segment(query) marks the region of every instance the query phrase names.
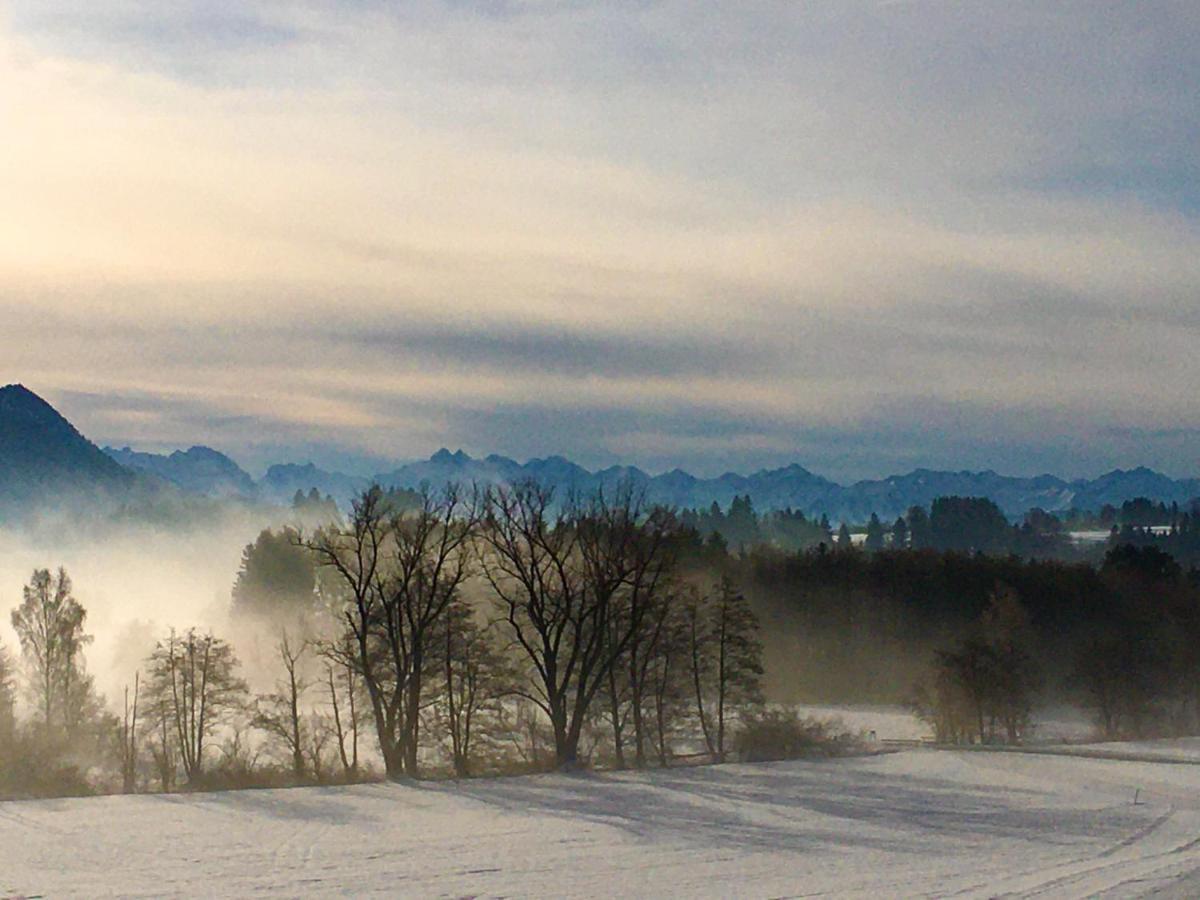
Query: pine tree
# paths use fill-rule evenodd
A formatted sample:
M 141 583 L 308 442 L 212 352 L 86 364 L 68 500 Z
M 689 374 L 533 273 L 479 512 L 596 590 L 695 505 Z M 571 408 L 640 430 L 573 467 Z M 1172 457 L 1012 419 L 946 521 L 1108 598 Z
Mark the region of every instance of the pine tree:
M 867 528 L 865 544 L 865 548 L 870 551 L 878 551 L 884 549 L 884 529 L 877 515 L 873 512 L 871 515 Z
M 838 532 L 837 541 L 838 546 L 843 549 L 849 549 L 852 545 L 852 537 L 847 525 L 844 521 L 840 527 Z

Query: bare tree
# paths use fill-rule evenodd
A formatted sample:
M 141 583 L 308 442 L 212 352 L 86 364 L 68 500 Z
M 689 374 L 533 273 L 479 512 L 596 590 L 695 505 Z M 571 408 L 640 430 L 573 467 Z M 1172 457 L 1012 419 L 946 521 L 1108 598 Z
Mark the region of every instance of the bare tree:
M 4 753 L 12 744 L 16 735 L 15 699 L 15 680 L 13 676 L 13 664 L 6 647 L 0 642 L 0 753 Z
M 168 705 L 168 699 L 164 696 L 154 698 L 153 715 L 144 721 L 147 742 L 159 781 L 161 791 L 166 792 L 173 790 L 178 766 L 178 755 L 176 751 L 176 743 L 172 733 L 172 717 Z
M 341 645 L 334 643 L 322 645 L 322 655 L 325 660 L 325 674 L 324 683 L 331 712 L 326 728 L 334 738 L 344 777 L 349 781 L 357 778 L 359 765 L 358 742 L 359 722 L 358 699 L 360 684 L 356 666 L 353 645 Z
M 379 631 L 383 620 L 384 576 L 386 545 L 390 537 L 389 505 L 383 490 L 375 484 L 354 499 L 348 524 L 344 527 L 330 526 L 317 532 L 305 545 L 315 553 L 319 565 L 333 572 L 346 592 L 346 599 L 340 610 L 353 651 L 354 664 L 367 692 L 386 773 L 389 778 L 401 777 L 404 761 L 398 731 L 403 709 L 403 684 L 397 680 L 386 656 L 380 652 Z
M 586 596 L 577 548 L 578 536 L 574 521 L 564 511 L 552 511 L 552 491 L 529 481 L 512 489 L 500 488 L 488 493 L 483 542 L 482 568 L 497 597 L 505 621 L 536 672 L 536 681 L 531 690 L 518 692 L 546 713 L 554 733 L 556 760 L 561 766 L 577 762 L 579 734 L 586 709 L 573 709 L 569 692 L 573 683 L 596 690 L 594 670 L 577 677 L 576 669 L 595 669 L 596 649 L 605 645 L 592 625 L 591 603 Z
M 1154 686 L 1147 674 L 1147 666 L 1136 642 L 1119 633 L 1102 633 L 1090 637 L 1077 651 L 1073 677 L 1082 690 L 1084 703 L 1092 712 L 1100 732 L 1106 739 L 1115 740 L 1127 735 L 1139 735 L 1145 711 L 1153 707 Z
M 625 749 L 627 737 L 633 748 L 635 766 L 642 769 L 647 765 L 647 750 L 655 745 L 655 715 L 666 712 L 666 708 L 655 705 L 654 667 L 660 663 L 660 656 L 670 650 L 663 646 L 669 620 L 676 605 L 676 595 L 652 579 L 646 585 L 642 625 L 631 634 L 624 650 L 609 669 L 606 682 L 600 691 L 604 699 L 605 713 L 612 735 L 616 766 L 624 769 L 626 765 Z M 610 620 L 609 641 L 618 640 L 623 631 L 629 610 L 621 606 Z
M 232 714 L 244 709 L 247 692 L 246 683 L 236 675 L 238 660 L 229 644 L 211 634 L 199 634 L 191 627 L 181 635 L 172 630 L 167 639 L 159 642 L 148 660 L 150 677 L 149 692 L 163 721 L 163 742 L 164 756 L 169 745 L 166 732 L 170 730 L 174 747 L 189 783 L 198 783 L 204 772 L 206 742 L 222 724 L 228 724 Z
M 394 515 L 391 525 L 392 542 L 383 603 L 383 634 L 397 684 L 401 685 L 404 699 L 400 742 L 404 750 L 404 769 L 409 776 L 418 775 L 418 756 L 424 680 L 436 646 L 430 646 L 470 571 L 472 538 L 478 517 L 475 502 L 466 498 L 459 486 L 450 485 L 437 495 L 423 489 L 419 508 Z
M 972 695 L 963 679 L 964 660 L 940 651 L 936 656 L 931 678 L 924 680 L 916 686 L 910 705 L 914 714 L 931 728 L 936 742 L 946 744 L 971 744 L 981 736 L 983 726 L 982 707 Z
M 937 651 L 938 698 L 944 702 L 948 699 L 954 708 L 964 711 L 960 722 L 955 728 L 961 741 L 969 743 L 975 740 L 985 742 L 992 739 L 992 733 L 988 726 L 989 713 L 993 707 L 992 697 L 995 690 L 997 665 L 992 648 L 978 636 L 972 636 L 953 649 Z
M 449 608 L 442 627 L 442 650 L 443 682 L 439 699 L 435 709 L 449 743 L 451 760 L 457 777 L 468 777 L 472 772 L 473 761 L 480 737 L 491 738 L 502 716 L 502 702 L 512 692 L 513 678 L 504 648 L 499 646 L 493 629 L 483 627 L 476 621 L 475 612 L 468 604 L 458 601 Z
M 52 574 L 46 569 L 36 570 L 23 590 L 23 602 L 11 615 L 12 624 L 18 635 L 29 678 L 30 694 L 41 717 L 41 725 L 46 735 L 60 730 L 69 740 L 93 703 L 91 679 L 84 671 L 82 648 L 93 639 L 83 631 L 87 613 L 73 596 L 71 580 L 63 568 Z
M 1014 591 L 1002 587 L 993 592 L 989 606 L 971 634 L 952 648 L 938 651 L 935 658 L 932 686 L 919 686 L 914 704 L 916 713 L 931 725 L 939 741 L 961 743 L 1006 741 L 1014 744 L 1023 739 L 1029 726 L 1034 694 L 1041 678 L 1026 645 L 1029 627 L 1028 619 Z
M 334 731 L 325 720 L 325 716 L 316 711 L 312 711 L 308 714 L 303 733 L 308 738 L 304 751 L 313 779 L 318 783 L 325 783 L 329 777 L 327 746 Z
M 645 656 L 645 690 L 650 697 L 654 723 L 653 743 L 660 766 L 667 766 L 671 757 L 670 740 L 688 709 L 688 664 L 690 648 L 690 632 L 686 607 L 681 597 L 676 593 L 657 612 L 654 640 Z
M 138 759 L 137 732 L 138 726 L 138 706 L 140 690 L 140 672 L 136 672 L 132 696 L 128 684 L 124 690 L 124 701 L 123 716 L 120 728 L 120 755 L 123 791 L 128 794 L 135 791 Z
M 724 762 L 726 757 L 726 734 L 731 712 L 761 704 L 762 647 L 758 637 L 758 623 L 745 598 L 727 577 L 723 577 L 714 592 L 705 596 L 693 595 L 686 608 L 690 663 L 697 715 L 708 750 L 716 762 Z
M 607 675 L 601 686 L 599 693 L 603 700 L 604 713 L 611 732 L 615 767 L 624 770 L 627 766 L 625 752 L 625 733 L 629 718 L 629 706 L 630 694 L 625 676 L 628 669 L 627 652 L 617 657 L 608 668 Z M 616 615 L 610 620 L 606 639 L 610 642 L 618 640 L 621 629 Z
M 259 698 L 253 724 L 264 731 L 283 747 L 290 760 L 294 778 L 303 779 L 306 774 L 306 754 L 310 740 L 302 710 L 303 696 L 311 684 L 302 671 L 302 664 L 309 646 L 307 641 L 295 641 L 284 628 L 275 647 L 277 657 L 282 667 L 282 678 L 276 682 L 276 690 Z
M 259 746 L 246 739 L 246 729 L 239 724 L 235 724 L 226 734 L 218 748 L 217 769 L 227 784 L 246 785 L 253 783 L 260 753 Z
M 1028 615 L 1015 591 L 1007 586 L 998 586 L 993 592 L 982 618 L 983 635 L 995 659 L 994 682 L 992 693 L 992 712 L 1004 729 L 1005 738 L 1009 744 L 1019 743 L 1029 730 L 1032 716 L 1034 696 L 1040 685 L 1040 674 L 1029 649 L 1032 631 Z
M 476 520 L 475 505 L 453 484 L 439 493 L 422 490 L 415 509 L 397 510 L 377 486 L 366 491 L 354 502 L 349 525 L 343 529 L 326 529 L 306 543 L 321 563 L 339 575 L 348 595 L 342 614 L 356 646 L 356 666 L 369 695 L 387 776 L 417 775 L 424 682 L 432 665 L 430 640 L 469 573 L 472 555 L 469 546 Z
M 551 751 L 554 740 L 553 730 L 546 721 L 543 708 L 529 699 L 522 692 L 514 692 L 505 698 L 505 702 L 498 705 L 495 731 L 500 743 L 517 756 L 524 765 L 535 770 L 540 770 L 553 761 L 547 751 Z
M 642 497 L 626 488 L 611 503 L 600 493 L 585 503 L 570 502 L 557 511 L 552 507 L 553 492 L 532 482 L 488 492 L 485 526 L 482 530 L 484 575 L 495 593 L 502 618 L 536 675 L 530 690 L 523 694 L 547 714 L 554 734 L 556 763 L 564 767 L 578 763 L 580 739 L 594 700 L 615 664 L 642 626 L 652 587 L 666 566 L 667 541 L 674 528 L 673 517 L 656 510 L 645 516 Z
M 656 570 L 646 583 L 645 613 L 642 626 L 632 635 L 624 659 L 624 672 L 628 685 L 628 699 L 631 713 L 636 768 L 645 768 L 647 761 L 647 746 L 654 743 L 647 717 L 653 705 L 655 721 L 654 729 L 661 745 L 664 734 L 666 707 L 666 678 L 672 672 L 671 665 L 677 645 L 672 646 L 671 639 L 678 636 L 677 623 L 678 594 L 666 585 L 663 578 L 666 568 Z M 662 676 L 664 692 L 659 695 L 655 679 Z M 660 748 L 660 762 L 663 755 Z

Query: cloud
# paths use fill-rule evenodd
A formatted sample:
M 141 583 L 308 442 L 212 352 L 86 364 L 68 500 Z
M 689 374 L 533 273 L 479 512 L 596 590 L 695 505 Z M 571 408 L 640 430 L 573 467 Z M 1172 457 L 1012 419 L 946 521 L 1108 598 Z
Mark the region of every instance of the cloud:
M 1105 429 L 1140 429 L 1143 453 L 1171 471 L 1194 471 L 1200 461 L 1186 443 L 1165 435 L 1200 415 L 1197 306 L 1200 113 L 1192 96 L 1200 16 L 1192 4 L 767 3 L 762 4 L 442 2 L 264 3 L 14 1 L 0 35 L 0 114 L 11 127 L 0 151 L 0 306 L 4 376 L 63 400 L 85 431 L 108 442 L 214 444 L 256 464 L 287 450 L 395 459 L 459 443 L 479 451 L 719 468 L 796 460 L 844 477 L 937 458 L 1013 470 L 1104 466 L 1138 448 Z

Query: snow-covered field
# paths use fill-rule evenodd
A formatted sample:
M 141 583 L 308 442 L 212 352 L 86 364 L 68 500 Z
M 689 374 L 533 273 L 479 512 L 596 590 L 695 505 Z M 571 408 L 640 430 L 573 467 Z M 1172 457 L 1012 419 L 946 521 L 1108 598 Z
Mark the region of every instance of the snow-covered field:
M 796 705 L 795 709 L 803 716 L 833 723 L 838 729 L 868 735 L 874 732 L 878 741 L 932 741 L 932 730 L 909 710 L 900 706 L 828 705 Z M 1035 717 L 1034 727 L 1026 742 L 1033 744 L 1083 743 L 1093 737 L 1096 731 L 1094 723 L 1081 711 L 1067 707 L 1052 707 L 1039 710 Z
M 868 735 L 873 732 L 879 741 L 891 740 L 912 741 L 931 738 L 931 730 L 909 711 L 901 707 L 889 706 L 874 706 L 796 705 L 795 709 L 802 716 L 832 723 L 837 729 Z
M 581 896 L 771 897 L 816 895 L 890 897 L 921 896 L 1200 897 L 1200 767 L 1006 753 L 915 750 L 888 755 L 840 760 L 694 768 L 636 774 L 555 775 L 462 782 L 0 803 L 0 895 L 60 897 L 141 896 L 365 895 L 409 897 Z
M 1173 761 L 1200 764 L 1200 738 L 1191 737 L 1150 741 L 1073 744 L 1067 749 L 1073 752 L 1116 758 Z

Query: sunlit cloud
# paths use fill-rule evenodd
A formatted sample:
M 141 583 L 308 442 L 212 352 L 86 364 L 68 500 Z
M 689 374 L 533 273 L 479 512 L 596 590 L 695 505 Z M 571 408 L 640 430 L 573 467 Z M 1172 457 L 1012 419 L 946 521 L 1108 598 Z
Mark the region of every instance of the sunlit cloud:
M 1195 148 L 1200 122 L 1192 92 L 1200 14 L 1178 3 L 1133 9 L 1015 3 L 1002 8 L 936 3 L 757 4 L 714 8 L 680 3 L 372 3 L 28 2 L 17 0 L 0 26 L 0 190 L 7 214 L 0 219 L 0 381 L 22 381 L 51 398 L 98 441 L 159 447 L 210 442 L 252 466 L 318 452 L 374 460 L 420 456 L 443 444 L 524 456 L 560 452 L 592 464 L 619 461 L 708 471 L 798 461 L 832 476 L 868 475 L 923 462 L 1075 474 L 1137 461 L 1191 473 L 1200 463 L 1189 444 L 1168 435 L 1199 417 L 1200 244 Z

